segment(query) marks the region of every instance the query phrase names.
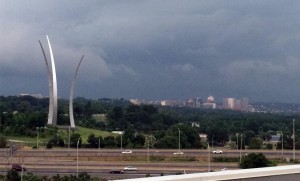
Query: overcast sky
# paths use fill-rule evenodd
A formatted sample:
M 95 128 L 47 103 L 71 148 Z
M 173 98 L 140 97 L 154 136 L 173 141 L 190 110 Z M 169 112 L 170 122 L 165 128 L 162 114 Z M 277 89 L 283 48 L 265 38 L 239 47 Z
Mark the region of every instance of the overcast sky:
M 58 97 L 69 98 L 70 84 L 81 56 L 85 55 L 75 82 L 74 97 L 80 96 L 88 98 L 131 98 L 160 100 L 165 99 L 177 99 L 184 100 L 191 97 L 206 97 L 212 94 L 219 102 L 224 97 L 249 97 L 251 102 L 257 101 L 270 102 L 291 102 L 300 103 L 300 0 L 224 0 L 220 1 L 208 0 L 153 0 L 149 1 L 133 0 L 111 1 L 89 0 L 85 1 L 79 0 L 66 1 L 56 0 L 28 0 L 24 1 L 10 0 L 0 0 L 0 95 L 17 95 L 21 93 L 40 93 L 48 96 L 48 87 L 47 70 L 38 41 L 41 40 L 49 58 L 49 53 L 45 34 L 49 36 L 52 46 L 56 65 L 58 84 Z

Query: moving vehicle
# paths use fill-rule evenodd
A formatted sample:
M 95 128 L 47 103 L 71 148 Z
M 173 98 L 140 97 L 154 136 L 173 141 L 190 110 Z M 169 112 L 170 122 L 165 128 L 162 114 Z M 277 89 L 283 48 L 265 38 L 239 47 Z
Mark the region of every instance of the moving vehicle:
M 222 154 L 223 153 L 222 150 L 214 150 L 213 153 L 216 154 Z
M 121 152 L 123 153 L 121 154 L 131 154 L 133 152 L 130 150 L 126 150 Z
M 26 171 L 26 168 L 21 166 L 22 165 L 16 164 L 12 164 L 12 169 L 16 171 L 22 171 L 23 168 L 23 171 Z
M 113 174 L 124 174 L 124 171 L 122 170 L 111 170 L 110 173 Z
M 175 155 L 183 155 L 184 153 L 180 151 L 172 153 Z
M 124 168 L 124 171 L 137 171 L 137 168 L 130 166 L 128 166 Z

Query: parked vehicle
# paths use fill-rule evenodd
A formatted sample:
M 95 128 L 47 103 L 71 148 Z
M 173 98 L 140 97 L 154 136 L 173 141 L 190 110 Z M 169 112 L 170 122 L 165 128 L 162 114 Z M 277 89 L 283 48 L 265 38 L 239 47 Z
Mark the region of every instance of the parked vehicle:
M 113 174 L 123 174 L 125 172 L 122 170 L 111 170 L 110 173 Z
M 137 168 L 136 167 L 128 166 L 124 168 L 124 171 L 137 171 Z
M 213 153 L 216 154 L 222 154 L 223 153 L 222 150 L 214 150 Z
M 12 164 L 12 169 L 16 171 L 22 171 L 23 168 L 23 171 L 26 171 L 26 168 L 21 166 L 22 165 L 16 164 Z

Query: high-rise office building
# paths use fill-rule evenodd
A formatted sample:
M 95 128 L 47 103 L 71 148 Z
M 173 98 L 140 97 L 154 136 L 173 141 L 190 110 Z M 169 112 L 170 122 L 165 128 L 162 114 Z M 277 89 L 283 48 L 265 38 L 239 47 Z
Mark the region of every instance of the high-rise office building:
M 247 98 L 242 98 L 241 101 L 241 110 L 247 112 L 249 111 L 249 99 Z

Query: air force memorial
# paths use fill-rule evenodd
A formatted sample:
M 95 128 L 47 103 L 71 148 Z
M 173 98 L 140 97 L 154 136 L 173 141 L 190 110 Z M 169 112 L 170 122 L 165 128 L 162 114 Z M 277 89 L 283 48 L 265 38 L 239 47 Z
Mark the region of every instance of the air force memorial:
M 50 41 L 48 36 L 46 35 L 47 40 L 49 49 L 50 57 L 50 63 L 47 57 L 45 51 L 41 42 L 40 40 L 39 42 L 43 55 L 47 69 L 48 76 L 49 94 L 49 107 L 48 120 L 47 124 L 49 125 L 56 126 L 57 124 L 57 106 L 58 108 L 57 101 L 58 97 L 57 96 L 57 81 L 55 63 L 52 49 Z M 75 74 L 71 82 L 70 92 L 69 107 L 70 128 L 75 130 L 75 124 L 73 112 L 73 100 L 74 88 L 74 84 L 79 68 L 84 57 L 84 55 L 83 55 L 80 60 L 78 64 L 76 69 Z

